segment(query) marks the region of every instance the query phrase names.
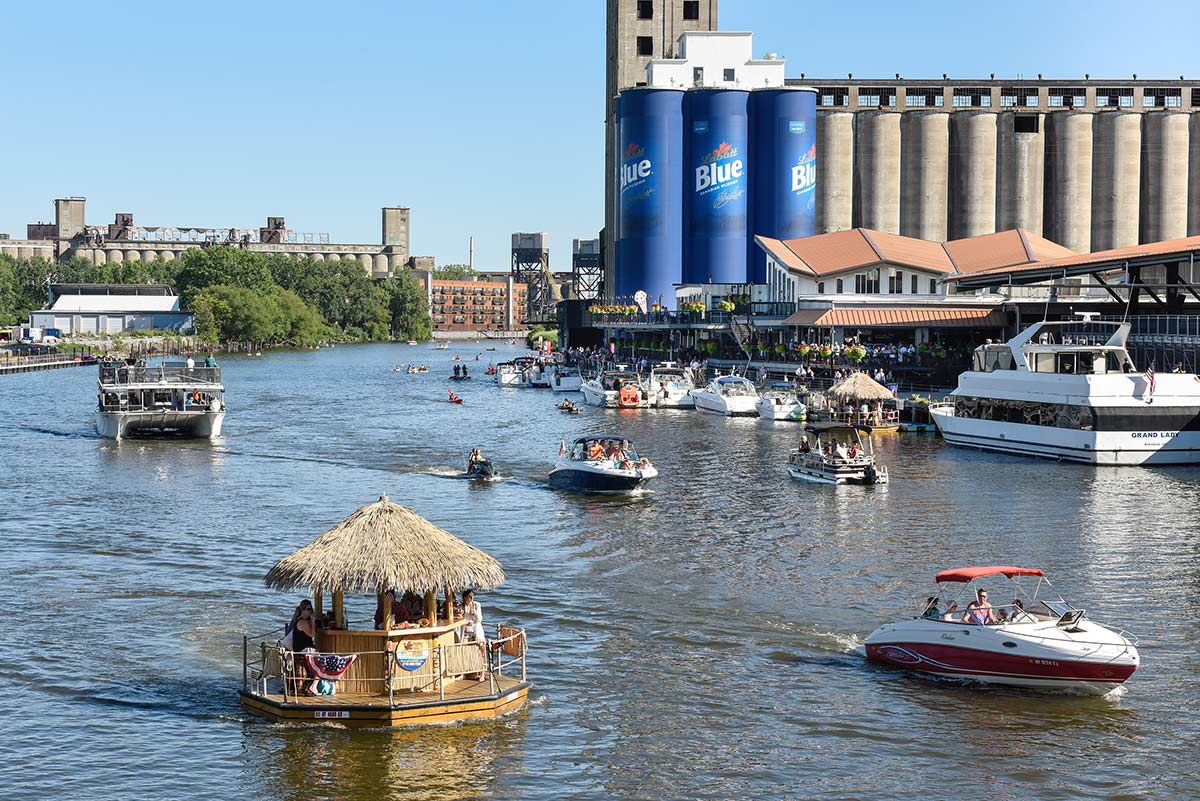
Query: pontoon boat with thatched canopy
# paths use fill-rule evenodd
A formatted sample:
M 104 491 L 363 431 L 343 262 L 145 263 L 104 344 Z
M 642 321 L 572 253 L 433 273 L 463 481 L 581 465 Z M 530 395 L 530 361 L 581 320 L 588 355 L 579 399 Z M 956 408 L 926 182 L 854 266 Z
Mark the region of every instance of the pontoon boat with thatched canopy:
M 899 428 L 898 422 L 884 418 L 883 403 L 894 399 L 893 393 L 863 372 L 855 372 L 823 392 L 825 396 L 831 403 L 831 412 L 826 429 L 836 428 L 847 432 L 866 425 L 872 432 L 895 431 Z M 838 404 L 849 410 L 838 410 Z M 868 406 L 864 414 L 861 405 Z
M 524 705 L 529 687 L 525 673 L 525 631 L 500 624 L 491 640 L 470 639 L 469 622 L 455 612 L 454 594 L 470 589 L 491 589 L 504 582 L 504 571 L 493 558 L 385 497 L 360 509 L 304 547 L 279 561 L 266 575 L 265 584 L 280 591 L 311 593 L 317 620 L 325 618 L 324 601 L 331 598 L 332 608 L 325 626 L 316 628 L 315 649 L 296 653 L 284 644 L 285 631 L 278 629 L 262 635 L 244 637 L 242 706 L 272 720 L 300 721 L 333 719 L 356 726 L 408 725 L 500 716 Z M 377 620 L 361 623 L 349 620 L 344 603 L 345 594 L 375 594 Z M 415 611 L 405 620 L 402 605 L 384 601 L 389 590 L 412 601 Z M 301 690 L 321 678 L 335 693 L 311 696 Z

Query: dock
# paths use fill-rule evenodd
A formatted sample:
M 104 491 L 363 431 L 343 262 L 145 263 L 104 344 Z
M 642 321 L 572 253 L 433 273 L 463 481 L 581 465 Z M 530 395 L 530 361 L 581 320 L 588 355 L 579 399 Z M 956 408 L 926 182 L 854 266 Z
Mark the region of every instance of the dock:
M 73 353 L 52 353 L 50 354 L 37 354 L 25 356 L 8 356 L 0 355 L 0 375 L 4 375 L 94 365 L 99 362 L 99 356 Z

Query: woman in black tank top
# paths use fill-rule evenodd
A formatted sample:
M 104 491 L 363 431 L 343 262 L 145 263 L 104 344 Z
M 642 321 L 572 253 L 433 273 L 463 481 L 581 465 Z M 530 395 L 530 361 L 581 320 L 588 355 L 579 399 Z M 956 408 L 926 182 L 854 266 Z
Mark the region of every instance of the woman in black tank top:
M 299 604 L 294 612 L 291 625 L 293 661 L 296 666 L 295 673 L 296 681 L 293 685 L 296 692 L 300 692 L 299 683 L 301 672 L 314 679 L 302 654 L 305 649 L 315 648 L 315 631 L 314 612 L 311 602 L 306 599 Z M 303 690 L 304 694 L 313 695 L 312 688 L 308 687 Z

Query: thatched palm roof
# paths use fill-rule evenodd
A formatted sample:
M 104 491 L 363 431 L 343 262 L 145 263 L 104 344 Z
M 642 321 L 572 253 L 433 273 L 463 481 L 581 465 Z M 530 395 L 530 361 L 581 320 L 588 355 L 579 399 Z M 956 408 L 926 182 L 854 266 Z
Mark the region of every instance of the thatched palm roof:
M 856 372 L 831 387 L 825 394 L 840 400 L 847 399 L 865 401 L 877 401 L 888 400 L 894 397 L 891 391 L 874 380 L 865 373 Z
M 401 592 L 410 590 L 420 593 L 445 587 L 457 592 L 470 588 L 490 589 L 500 585 L 505 579 L 504 571 L 496 560 L 421 517 L 409 508 L 394 503 L 383 495 L 378 501 L 364 506 L 299 550 L 279 561 L 263 579 L 268 586 L 283 591 L 302 589 L 326 593 L 339 589 L 345 592 L 374 593 L 380 588 L 393 588 Z

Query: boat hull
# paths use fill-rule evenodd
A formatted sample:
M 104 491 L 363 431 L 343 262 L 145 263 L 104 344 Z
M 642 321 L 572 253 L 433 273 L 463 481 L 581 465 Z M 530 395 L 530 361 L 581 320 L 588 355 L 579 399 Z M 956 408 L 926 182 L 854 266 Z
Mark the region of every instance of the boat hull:
M 1120 634 L 1087 620 L 1069 632 L 1059 629 L 1053 619 L 1030 623 L 981 626 L 955 622 L 920 618 L 883 625 L 865 639 L 866 658 L 921 673 L 1016 687 L 1067 689 L 1094 694 L 1105 694 L 1128 679 L 1140 664 L 1136 647 Z
M 729 397 L 705 391 L 699 391 L 692 394 L 696 409 L 703 412 L 727 416 L 746 416 L 753 417 L 758 416 L 757 399 L 750 396 L 739 396 Z
M 118 440 L 131 435 L 152 435 L 175 434 L 203 438 L 215 438 L 221 435 L 225 413 L 223 409 L 219 411 L 165 411 L 143 412 L 97 412 L 95 421 L 98 436 Z
M 612 390 L 604 390 L 590 383 L 584 383 L 580 389 L 583 395 L 584 401 L 587 405 L 605 408 L 617 408 L 617 393 Z
M 567 491 L 591 493 L 623 493 L 630 492 L 639 488 L 657 475 L 657 471 L 652 468 L 644 470 L 630 470 L 626 471 L 596 468 L 588 465 L 575 465 L 559 463 L 549 474 L 549 483 L 553 488 Z
M 757 405 L 758 415 L 764 419 L 775 421 L 806 422 L 806 407 L 802 404 L 797 403 L 791 404 L 777 404 L 760 400 Z
M 465 698 L 424 700 L 411 703 L 337 703 L 338 696 L 330 696 L 330 702 L 323 702 L 319 699 L 293 699 L 286 701 L 278 696 L 267 696 L 239 689 L 239 699 L 243 708 L 254 714 L 275 722 L 303 723 L 307 722 L 324 724 L 332 721 L 348 727 L 371 727 L 443 724 L 459 721 L 497 718 L 519 710 L 526 704 L 530 687 L 529 682 L 521 682 L 491 694 L 469 696 Z
M 942 436 L 951 445 L 981 450 L 1102 466 L 1175 465 L 1200 464 L 1200 431 L 1152 431 L 1100 432 L 958 417 L 953 414 L 953 408 L 931 408 L 930 415 Z
M 560 377 L 556 376 L 551 387 L 552 391 L 557 392 L 573 392 L 580 391 L 582 386 L 582 379 L 577 376 L 572 376 Z
M 799 465 L 789 464 L 788 469 L 789 475 L 794 479 L 817 483 L 835 485 L 845 484 L 866 485 L 886 484 L 889 480 L 886 472 L 877 473 L 873 478 L 869 476 L 866 470 L 861 467 L 841 467 L 830 470 L 823 470 L 818 468 Z
M 1128 679 L 1136 671 L 1136 666 L 1067 660 L 1044 657 L 1027 657 L 954 646 L 916 642 L 866 644 L 867 658 L 874 662 L 884 663 L 910 670 L 945 677 L 1001 685 L 1032 688 L 1067 689 L 1100 695 L 1108 693 Z

